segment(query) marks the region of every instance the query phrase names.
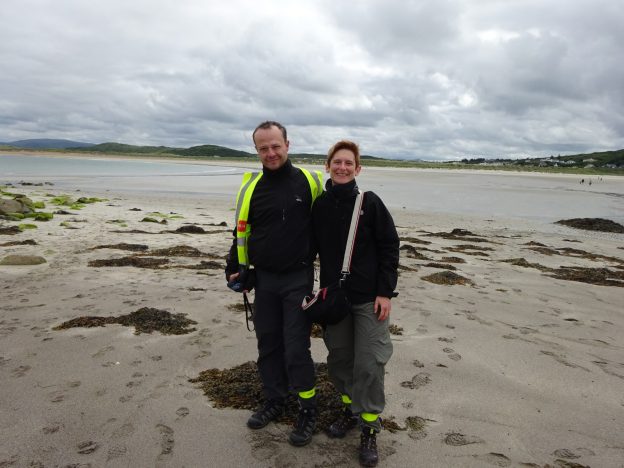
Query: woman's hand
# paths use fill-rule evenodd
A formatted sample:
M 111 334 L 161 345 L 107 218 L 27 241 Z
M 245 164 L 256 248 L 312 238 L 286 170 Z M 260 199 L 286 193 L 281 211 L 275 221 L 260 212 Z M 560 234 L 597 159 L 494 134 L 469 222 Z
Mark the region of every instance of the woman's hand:
M 380 321 L 386 320 L 389 317 L 391 309 L 391 300 L 387 297 L 377 296 L 375 300 L 374 307 L 375 313 L 379 314 L 378 319 Z

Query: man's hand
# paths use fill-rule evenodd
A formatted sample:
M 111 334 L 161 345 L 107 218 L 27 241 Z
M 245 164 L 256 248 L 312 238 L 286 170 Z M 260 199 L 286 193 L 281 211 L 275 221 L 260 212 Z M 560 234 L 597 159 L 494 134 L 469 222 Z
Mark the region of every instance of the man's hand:
M 239 274 L 238 272 L 233 274 L 228 277 L 228 282 L 232 283 L 236 279 L 239 277 L 240 273 Z
M 379 314 L 378 319 L 380 321 L 386 320 L 389 317 L 391 309 L 391 300 L 387 297 L 377 296 L 375 300 L 374 307 L 375 313 Z

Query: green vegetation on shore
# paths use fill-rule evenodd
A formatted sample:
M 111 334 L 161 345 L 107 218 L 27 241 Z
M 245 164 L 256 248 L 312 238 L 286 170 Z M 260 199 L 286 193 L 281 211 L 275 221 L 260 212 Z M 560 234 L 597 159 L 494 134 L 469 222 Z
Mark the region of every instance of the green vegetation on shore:
M 613 151 L 597 152 L 585 154 L 551 156 L 546 158 L 498 159 L 475 158 L 458 161 L 433 162 L 418 160 L 386 159 L 373 156 L 362 155 L 363 164 L 368 166 L 448 169 L 465 169 L 565 173 L 589 175 L 624 175 L 624 149 Z M 117 143 L 104 143 L 80 148 L 36 148 L 36 151 L 63 153 L 117 155 L 136 157 L 165 158 L 177 158 L 195 160 L 230 161 L 256 161 L 257 155 L 247 152 L 216 145 L 203 145 L 186 148 L 180 148 L 161 146 L 140 146 Z M 324 164 L 325 154 L 291 153 L 290 156 L 295 162 L 313 164 Z M 20 152 L 32 150 L 24 147 L 13 147 L 2 145 L 0 151 Z

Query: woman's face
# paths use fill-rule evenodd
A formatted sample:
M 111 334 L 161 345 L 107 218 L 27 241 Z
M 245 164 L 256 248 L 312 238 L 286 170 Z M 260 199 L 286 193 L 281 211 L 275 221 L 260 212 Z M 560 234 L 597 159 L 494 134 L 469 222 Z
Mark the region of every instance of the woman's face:
M 351 182 L 360 172 L 361 166 L 356 167 L 355 156 L 353 152 L 347 149 L 341 149 L 336 152 L 328 165 L 326 165 L 326 170 L 329 174 L 333 184 L 343 184 Z

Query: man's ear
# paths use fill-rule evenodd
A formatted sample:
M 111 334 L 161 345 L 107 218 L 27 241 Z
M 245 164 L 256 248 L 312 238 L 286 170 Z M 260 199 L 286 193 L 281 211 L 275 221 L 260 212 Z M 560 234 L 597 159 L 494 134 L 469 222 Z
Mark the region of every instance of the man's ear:
M 355 169 L 354 174 L 355 172 L 355 176 L 358 176 L 362 168 L 362 166 L 359 166 Z

